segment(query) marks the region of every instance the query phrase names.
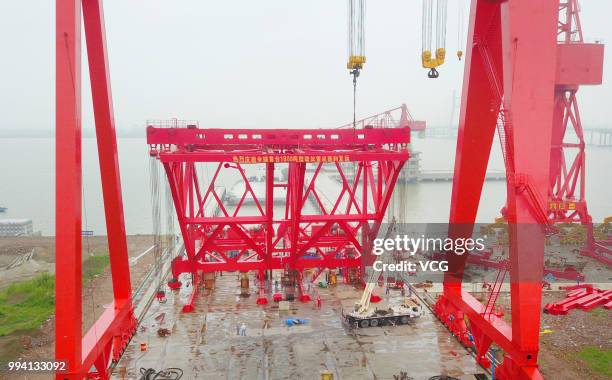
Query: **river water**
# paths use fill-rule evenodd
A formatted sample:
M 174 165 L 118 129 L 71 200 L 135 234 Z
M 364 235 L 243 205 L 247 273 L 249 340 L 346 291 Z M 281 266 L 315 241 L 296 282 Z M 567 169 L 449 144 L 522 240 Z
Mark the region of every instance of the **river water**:
M 52 235 L 54 231 L 54 138 L 5 138 L 0 140 L 0 174 L 0 205 L 8 207 L 7 213 L 0 214 L 0 218 L 25 218 L 33 220 L 35 230 L 39 230 L 45 235 Z M 152 231 L 148 149 L 144 138 L 119 138 L 118 145 L 127 234 L 146 234 Z M 604 216 L 612 215 L 612 204 L 610 200 L 612 185 L 612 149 L 599 147 L 587 147 L 587 198 L 593 221 L 600 222 Z M 450 204 L 451 182 L 406 184 L 407 220 L 414 223 L 433 222 L 447 222 Z M 96 144 L 95 139 L 85 138 L 83 142 L 83 175 L 84 209 L 87 214 L 87 228 L 98 234 L 105 234 L 104 217 Z M 412 149 L 421 151 L 421 165 L 423 170 L 449 170 L 454 167 L 455 139 L 413 138 Z M 499 215 L 499 209 L 505 202 L 505 183 L 501 181 L 488 181 L 485 185 L 478 216 L 478 222 L 490 222 Z M 503 160 L 497 143 L 492 151 L 489 170 L 503 170 Z

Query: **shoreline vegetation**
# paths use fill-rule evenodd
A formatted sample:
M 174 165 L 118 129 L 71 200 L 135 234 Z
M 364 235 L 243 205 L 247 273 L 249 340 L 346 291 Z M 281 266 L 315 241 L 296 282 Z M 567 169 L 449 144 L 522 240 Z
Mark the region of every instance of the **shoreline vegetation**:
M 21 343 L 22 336 L 36 336 L 40 334 L 39 330 L 44 323 L 53 317 L 55 310 L 55 275 L 47 273 L 42 273 L 32 279 L 16 282 L 1 290 L 0 291 L 0 362 L 17 358 L 25 349 Z M 108 254 L 91 255 L 83 261 L 82 273 L 84 285 L 103 273 L 109 266 L 109 258 Z

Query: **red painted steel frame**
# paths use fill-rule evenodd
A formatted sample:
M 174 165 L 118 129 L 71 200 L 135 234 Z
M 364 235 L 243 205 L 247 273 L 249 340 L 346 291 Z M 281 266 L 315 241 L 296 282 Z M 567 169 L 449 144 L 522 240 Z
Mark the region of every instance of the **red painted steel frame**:
M 468 345 L 468 332 L 472 335 L 479 362 L 485 367 L 489 364 L 485 356 L 493 341 L 505 352 L 504 362 L 496 371 L 496 377 L 503 379 L 541 379 L 537 364 L 544 244 L 544 227 L 548 222 L 548 209 L 545 201 L 549 194 L 554 122 L 555 118 L 555 83 L 559 83 L 558 67 L 571 67 L 581 72 L 580 60 L 589 47 L 572 45 L 572 52 L 557 43 L 558 22 L 560 3 L 556 1 L 504 1 L 472 0 L 461 111 L 451 206 L 450 223 L 463 226 L 450 229 L 450 235 L 458 237 L 471 235 L 479 203 L 491 146 L 496 127 L 500 132 L 508 179 L 507 189 L 510 242 L 510 268 L 512 319 L 511 325 L 495 315 L 485 314 L 485 306 L 460 287 L 467 256 L 451 255 L 449 272 L 445 277 L 444 290 L 435 307 L 436 313 L 458 338 Z
M 82 338 L 82 307 L 81 191 L 81 1 L 69 0 L 56 0 L 56 253 L 56 360 L 67 361 L 67 372 L 55 375 L 57 379 L 108 378 L 108 365 L 113 360 L 117 360 L 127 344 L 136 327 L 131 300 L 131 290 L 117 151 L 105 40 L 103 13 L 101 0 L 82 0 L 83 23 L 85 27 L 92 95 L 102 184 L 112 277 L 114 302 Z
M 577 0 L 567 0 L 560 4 L 560 12 L 558 34 L 558 50 L 559 62 L 557 66 L 550 173 L 550 188 L 548 208 L 548 215 L 551 223 L 567 223 L 578 222 L 585 226 L 587 233 L 587 245 L 580 250 L 581 254 L 594 258 L 608 265 L 612 265 L 612 249 L 606 244 L 595 241 L 592 219 L 588 212 L 585 190 L 586 186 L 585 175 L 585 147 L 584 134 L 577 101 L 577 93 L 580 85 L 598 85 L 602 84 L 604 44 L 590 44 L 584 42 Z
M 410 140 L 410 127 L 371 129 L 263 130 L 201 129 L 194 126 L 185 128 L 162 128 L 151 126 L 147 127 L 147 140 L 151 148 L 151 155 L 159 158 L 166 171 L 186 249 L 186 257 L 176 258 L 172 264 L 173 275 L 177 277 L 182 273 L 191 273 L 196 280 L 200 272 L 257 270 L 260 274 L 269 269 L 298 269 L 298 280 L 304 268 L 348 268 L 362 266 L 362 255 L 382 220 L 401 169 L 409 156 L 407 145 Z M 241 186 L 233 211 L 223 198 L 220 186 L 233 186 L 220 177 L 238 179 L 234 189 Z M 282 210 L 274 210 L 274 193 L 285 192 Z M 206 184 L 198 173 L 205 164 L 213 173 Z M 266 173 L 259 182 L 253 176 L 253 167 L 261 167 Z M 320 179 L 331 171 L 339 180 L 321 184 Z M 286 169 L 286 179 L 275 178 L 275 169 Z M 262 290 L 257 303 L 267 302 Z M 356 164 L 354 176 L 346 172 Z M 316 211 L 308 211 L 307 202 L 311 203 Z M 259 185 L 263 186 L 259 194 L 253 189 Z M 249 209 L 243 206 L 248 202 L 254 206 Z M 362 241 L 356 238 L 361 233 Z
M 340 127 L 341 128 L 350 128 L 354 127 L 363 129 L 367 127 L 378 128 L 403 127 L 409 127 L 412 132 L 424 132 L 426 128 L 426 122 L 421 120 L 415 120 L 410 113 L 406 104 L 402 104 L 401 106 L 358 120 L 354 123 L 350 123 Z

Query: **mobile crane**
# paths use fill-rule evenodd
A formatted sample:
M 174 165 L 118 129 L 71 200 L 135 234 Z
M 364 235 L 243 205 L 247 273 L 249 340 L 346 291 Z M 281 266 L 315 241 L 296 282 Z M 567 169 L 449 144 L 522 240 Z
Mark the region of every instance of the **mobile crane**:
M 352 327 L 364 328 L 377 326 L 406 324 L 413 320 L 422 316 L 424 312 L 423 307 L 416 297 L 404 297 L 400 304 L 390 304 L 385 308 L 371 307 L 371 302 L 374 289 L 382 272 L 374 270 L 373 266 L 369 266 L 366 270 L 367 274 L 365 287 L 360 301 L 356 303 L 353 310 L 343 315 L 345 322 Z M 385 235 L 385 239 L 389 238 L 396 230 L 396 222 L 394 218 L 390 223 Z M 385 264 L 389 264 L 394 256 L 391 252 L 386 252 L 382 258 Z M 383 277 L 387 283 L 387 277 L 383 271 Z

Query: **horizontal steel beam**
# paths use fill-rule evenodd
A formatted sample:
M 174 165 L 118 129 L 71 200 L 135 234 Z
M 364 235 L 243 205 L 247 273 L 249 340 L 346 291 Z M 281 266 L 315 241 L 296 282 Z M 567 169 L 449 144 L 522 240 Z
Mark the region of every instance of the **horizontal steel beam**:
M 189 128 L 160 128 L 152 126 L 147 126 L 147 143 L 151 145 L 164 144 L 183 145 L 187 144 L 194 145 L 206 145 L 257 146 L 261 145 L 288 146 L 357 146 L 367 144 L 406 144 L 410 142 L 410 127 L 393 128 L 361 129 L 258 129 L 211 129 Z
M 396 161 L 406 161 L 409 157 L 409 153 L 406 149 L 398 151 L 382 150 L 349 151 L 339 152 L 317 151 L 307 151 L 303 153 L 270 154 L 260 150 L 248 152 L 232 152 L 189 151 L 164 151 L 159 153 L 159 159 L 163 162 L 231 162 L 243 164 L 286 163 L 294 162 L 305 163 L 319 163 L 350 162 L 387 160 Z
M 182 273 L 190 273 L 195 270 L 204 272 L 225 271 L 246 271 L 264 269 L 284 269 L 290 258 L 269 258 L 268 260 L 227 262 L 198 261 L 194 263 L 188 260 L 176 260 L 172 262 L 172 270 L 174 275 Z M 300 258 L 296 260 L 295 269 L 319 268 L 320 267 L 331 268 L 352 267 L 356 267 L 362 264 L 361 258 Z

